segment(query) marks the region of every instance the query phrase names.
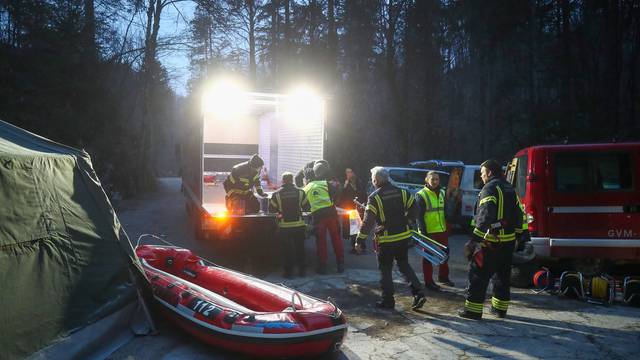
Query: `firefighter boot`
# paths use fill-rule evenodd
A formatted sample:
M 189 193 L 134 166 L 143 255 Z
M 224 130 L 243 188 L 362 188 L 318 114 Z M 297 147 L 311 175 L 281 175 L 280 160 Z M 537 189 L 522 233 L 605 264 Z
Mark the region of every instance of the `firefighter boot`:
M 449 278 L 446 278 L 438 277 L 438 282 L 439 282 L 443 285 L 447 286 L 452 287 L 455 285 Z
M 441 290 L 440 286 L 439 286 L 434 282 L 432 281 L 428 283 L 425 283 L 425 288 L 431 291 L 436 292 L 440 291 Z
M 501 319 L 506 318 L 507 313 L 508 312 L 504 310 L 500 310 L 491 306 L 490 311 L 491 314 Z
M 458 316 L 464 318 L 474 320 L 481 320 L 482 316 L 482 313 L 478 313 L 465 310 L 462 310 L 458 312 Z
M 321 263 L 317 265 L 316 269 L 316 273 L 320 275 L 326 275 L 327 273 L 327 267 L 326 263 Z
M 426 297 L 422 294 L 418 294 L 413 297 L 412 307 L 411 305 L 412 310 L 416 310 L 420 309 L 424 305 L 426 301 Z
M 389 300 L 387 299 L 383 299 L 377 302 L 376 303 L 376 307 L 382 309 L 390 310 L 394 309 L 395 305 L 395 303 L 394 299 Z

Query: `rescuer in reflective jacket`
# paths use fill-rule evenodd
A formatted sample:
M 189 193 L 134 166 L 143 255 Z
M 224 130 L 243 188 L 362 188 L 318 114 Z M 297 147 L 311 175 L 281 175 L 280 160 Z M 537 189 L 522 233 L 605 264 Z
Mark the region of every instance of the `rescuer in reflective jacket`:
M 417 219 L 419 232 L 440 243 L 448 247 L 448 232 L 445 213 L 445 190 L 440 187 L 440 183 L 439 174 L 434 171 L 429 171 L 426 176 L 425 180 L 426 186 L 416 194 L 416 202 L 418 209 L 418 214 Z M 433 282 L 433 268 L 431 263 L 423 258 L 422 265 L 425 287 L 436 291 L 440 288 Z M 438 281 L 448 286 L 455 286 L 449 279 L 449 270 L 447 262 L 439 265 L 438 274 Z
M 400 271 L 409 283 L 414 298 L 412 306 L 414 310 L 423 306 L 426 300 L 422 287 L 415 273 L 408 263 L 408 249 L 412 244 L 411 233 L 409 225 L 411 219 L 415 218 L 414 198 L 407 190 L 397 188 L 389 183 L 389 173 L 382 167 L 375 167 L 371 169 L 372 177 L 372 182 L 376 189 L 368 198 L 363 223 L 357 236 L 358 246 L 367 239 L 369 232 L 375 229 L 375 233 L 378 243 L 378 263 L 381 276 L 382 299 L 376 305 L 381 308 L 392 309 L 395 305 L 392 272 L 394 259 Z
M 282 187 L 273 193 L 269 205 L 270 211 L 278 213 L 278 237 L 283 248 L 284 262 L 284 277 L 289 278 L 293 277 L 294 271 L 294 267 L 297 267 L 299 276 L 304 277 L 306 272 L 305 254 L 304 245 L 306 227 L 302 217 L 302 211 L 309 211 L 310 207 L 307 197 L 304 191 L 296 187 L 293 183 L 293 174 L 289 172 L 282 173 Z
M 501 318 L 506 316 L 510 298 L 510 281 L 511 265 L 517 229 L 522 229 L 523 215 L 513 188 L 501 175 L 501 165 L 494 160 L 488 160 L 481 164 L 481 177 L 485 185 L 480 193 L 476 207 L 474 219 L 475 226 L 471 240 L 465 245 L 465 252 L 470 260 L 469 281 L 469 288 L 464 310 L 458 313 L 461 317 L 479 320 L 482 316 L 482 312 L 486 289 L 490 278 L 495 274 L 492 300 L 491 313 Z
M 299 170 L 295 176 L 295 185 L 301 188 L 311 181 L 315 180 L 315 175 L 313 170 L 315 165 L 322 163 L 328 167 L 329 165 L 326 160 L 321 159 L 319 160 L 315 160 L 307 163 L 303 168 Z
M 530 241 L 530 237 L 528 229 L 528 222 L 525 211 L 524 212 L 524 207 L 520 201 L 518 201 L 518 204 L 522 213 L 522 224 L 520 228 L 515 228 L 516 234 L 516 251 L 520 251 L 524 249 L 525 243 Z
M 310 205 L 315 230 L 318 261 L 316 272 L 319 274 L 326 274 L 327 270 L 327 259 L 326 236 L 327 232 L 329 233 L 336 258 L 337 270 L 340 273 L 344 272 L 344 253 L 342 240 L 339 234 L 338 227 L 338 218 L 335 206 L 335 202 L 339 195 L 339 189 L 332 183 L 327 180 L 330 170 L 327 162 L 323 160 L 322 162 L 316 162 L 313 168 L 314 180 L 307 183 L 304 188 L 306 194 Z
M 253 190 L 260 196 L 264 197 L 265 195 L 260 183 L 260 169 L 264 164 L 263 160 L 255 153 L 248 161 L 240 163 L 234 166 L 230 174 L 224 182 L 223 185 L 226 192 L 226 205 L 228 210 L 233 213 L 247 214 L 256 213 L 261 209 L 258 201 L 254 195 Z

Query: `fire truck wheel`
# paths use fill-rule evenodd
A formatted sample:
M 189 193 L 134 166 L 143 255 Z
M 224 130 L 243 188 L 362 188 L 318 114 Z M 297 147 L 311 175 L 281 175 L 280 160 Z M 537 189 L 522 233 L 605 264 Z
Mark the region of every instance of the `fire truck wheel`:
M 528 288 L 532 286 L 532 282 L 533 276 L 540 266 L 535 263 L 531 262 L 529 263 L 520 264 L 516 265 L 512 265 L 511 274 L 511 286 L 519 288 Z

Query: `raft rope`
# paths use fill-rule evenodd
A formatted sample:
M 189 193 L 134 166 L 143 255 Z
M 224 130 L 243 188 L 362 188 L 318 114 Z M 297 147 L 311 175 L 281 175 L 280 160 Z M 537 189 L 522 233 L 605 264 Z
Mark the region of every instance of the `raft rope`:
M 138 238 L 136 244 L 136 249 L 145 237 L 150 237 L 160 241 L 165 244 L 172 247 L 179 248 L 179 247 L 172 243 L 155 235 L 151 234 L 141 234 Z M 329 316 L 333 317 L 337 317 L 341 313 L 338 308 L 334 301 L 330 297 L 326 300 L 319 299 L 309 295 L 304 295 L 308 297 L 316 300 L 323 303 L 327 303 L 331 304 L 334 308 L 333 313 Z M 300 301 L 304 310 L 304 304 L 301 297 L 297 291 L 283 284 L 278 285 L 293 291 L 292 296 L 292 302 L 293 312 L 297 312 L 294 305 L 294 298 L 297 296 Z M 201 260 L 215 267 L 216 267 L 246 276 L 246 275 L 238 272 L 232 269 L 227 268 L 200 257 Z M 306 310 L 307 312 L 322 315 L 326 315 L 326 314 L 310 310 Z M 262 281 L 264 280 L 258 279 L 256 279 Z
M 160 241 L 167 245 L 175 247 L 179 247 L 165 240 L 158 236 L 152 234 L 144 233 L 146 234 L 142 234 L 138 237 L 136 245 L 136 248 L 140 245 L 141 241 L 144 237 L 151 237 Z

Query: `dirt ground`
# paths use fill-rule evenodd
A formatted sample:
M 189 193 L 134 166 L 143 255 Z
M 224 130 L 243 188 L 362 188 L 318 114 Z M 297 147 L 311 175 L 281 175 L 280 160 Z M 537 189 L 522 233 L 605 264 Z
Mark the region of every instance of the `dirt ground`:
M 345 274 L 315 275 L 312 270 L 315 247 L 312 239 L 307 239 L 307 255 L 310 264 L 307 277 L 288 280 L 281 278 L 277 251 L 270 252 L 268 264 L 254 269 L 254 273 L 267 280 L 280 283 L 320 298 L 332 297 L 347 316 L 349 331 L 339 352 L 324 357 L 334 359 L 398 359 L 455 358 L 464 359 L 480 357 L 519 359 L 539 358 L 624 359 L 636 358 L 640 350 L 640 309 L 617 304 L 610 307 L 599 306 L 546 294 L 536 294 L 530 289 L 513 289 L 508 319 L 501 320 L 489 315 L 487 304 L 483 321 L 469 321 L 455 316 L 464 302 L 464 289 L 466 285 L 466 265 L 462 257 L 462 246 L 466 239 L 462 234 L 450 238 L 451 255 L 450 268 L 455 287 L 447 287 L 439 292 L 427 292 L 428 301 L 421 311 L 410 311 L 411 295 L 398 272 L 394 276 L 397 293 L 395 311 L 378 310 L 374 306 L 380 295 L 376 260 L 373 253 L 358 256 L 347 254 Z M 180 180 L 176 178 L 161 178 L 159 192 L 140 199 L 124 202 L 118 205 L 120 219 L 134 244 L 140 234 L 147 233 L 156 234 L 177 245 L 183 246 L 215 261 L 221 257 L 210 243 L 195 241 L 190 223 L 187 218 L 180 189 Z M 160 335 L 136 338 L 109 357 L 114 360 L 127 359 L 234 359 L 242 357 L 202 344 L 158 317 Z M 421 278 L 421 260 L 417 254 L 411 254 L 411 264 Z

